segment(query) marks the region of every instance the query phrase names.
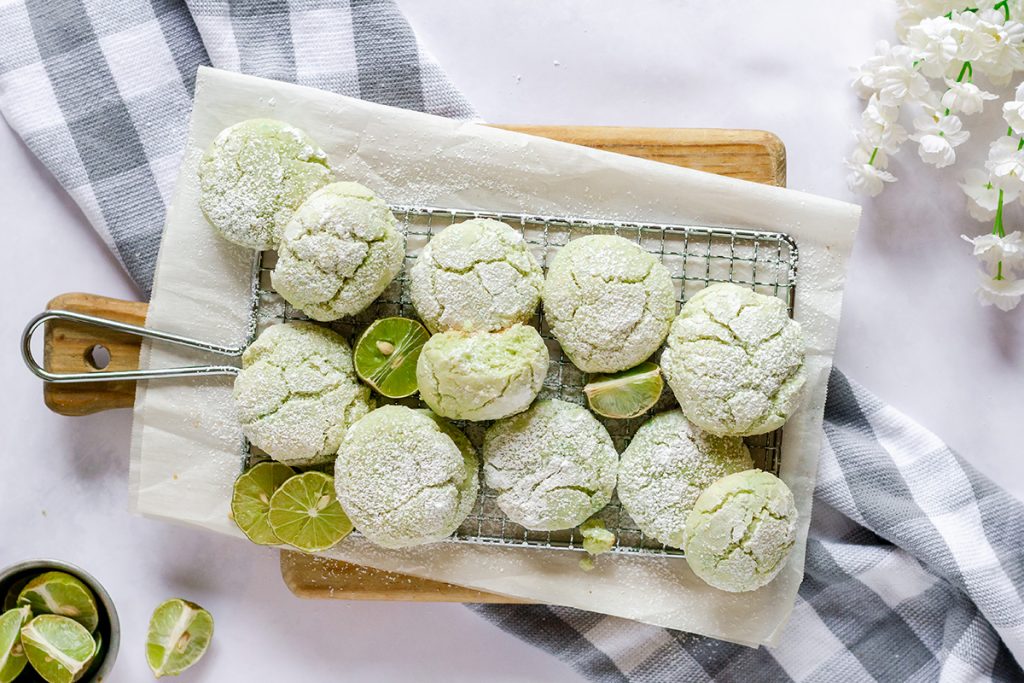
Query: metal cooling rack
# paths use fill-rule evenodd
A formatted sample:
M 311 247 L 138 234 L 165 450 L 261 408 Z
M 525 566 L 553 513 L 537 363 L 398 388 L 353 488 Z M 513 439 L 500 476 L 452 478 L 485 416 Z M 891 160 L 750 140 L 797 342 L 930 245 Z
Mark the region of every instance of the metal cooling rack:
M 562 245 L 574 238 L 591 234 L 612 234 L 627 238 L 659 258 L 670 271 L 679 304 L 704 287 L 717 282 L 733 282 L 785 300 L 792 314 L 798 255 L 796 243 L 783 233 L 723 228 L 615 221 L 407 206 L 391 206 L 407 241 L 406 258 L 402 273 L 372 305 L 357 316 L 328 324 L 354 344 L 357 334 L 376 319 L 391 316 L 416 317 L 407 286 L 409 268 L 430 237 L 453 223 L 472 218 L 495 218 L 517 228 L 544 269 Z M 482 484 L 476 507 L 452 537 L 451 542 L 543 548 L 582 549 L 582 537 L 578 529 L 551 532 L 529 530 L 508 520 L 496 504 L 496 492 Z M 274 252 L 259 253 L 253 272 L 252 337 L 269 325 L 286 321 L 308 319 L 272 289 L 270 275 L 277 260 Z M 539 330 L 551 353 L 551 364 L 540 397 L 560 399 L 586 405 L 583 390 L 587 377 L 564 356 L 540 311 L 531 323 Z M 612 552 L 661 556 L 680 556 L 684 553 L 643 535 L 615 497 L 598 515 L 617 538 Z M 778 474 L 781 455 L 781 430 L 746 440 L 757 467 Z M 600 419 L 608 429 L 620 453 L 648 415 L 628 420 Z M 478 449 L 489 423 L 457 422 Z M 244 442 L 242 468 L 267 457 Z M 666 389 L 652 413 L 677 405 L 671 391 Z M 395 402 L 413 406 L 421 405 L 415 397 Z

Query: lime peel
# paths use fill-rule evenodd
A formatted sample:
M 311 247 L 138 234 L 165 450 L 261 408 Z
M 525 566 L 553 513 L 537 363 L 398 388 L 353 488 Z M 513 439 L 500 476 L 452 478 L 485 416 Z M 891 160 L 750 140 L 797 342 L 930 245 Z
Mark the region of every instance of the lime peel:
M 659 366 L 652 362 L 645 362 L 635 367 L 618 373 L 596 376 L 583 388 L 590 409 L 603 416 L 618 419 L 627 419 L 637 417 L 648 411 L 656 404 L 662 393 L 664 384 Z

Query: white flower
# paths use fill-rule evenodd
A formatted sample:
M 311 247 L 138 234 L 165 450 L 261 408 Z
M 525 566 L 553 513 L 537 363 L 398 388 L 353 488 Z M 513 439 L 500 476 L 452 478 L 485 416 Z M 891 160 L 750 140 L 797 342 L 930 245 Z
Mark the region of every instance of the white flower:
M 940 168 L 954 164 L 956 157 L 955 148 L 969 138 L 969 133 L 962 130 L 962 122 L 956 115 L 940 116 L 936 113 L 930 114 L 926 113 L 915 120 L 914 124 L 917 131 L 910 139 L 919 142 L 919 157 L 925 162 Z
M 1014 270 L 1024 264 L 1024 239 L 1020 231 L 1015 231 L 1003 237 L 993 234 L 982 235 L 971 239 L 964 234 L 960 237 L 973 245 L 973 255 L 995 272 L 998 263 L 1002 262 L 1004 275 L 1007 271 Z
M 854 85 L 862 97 L 868 97 L 872 93 L 877 92 L 881 102 L 890 105 L 897 105 L 908 99 L 918 99 L 929 91 L 928 80 L 916 69 L 914 52 L 905 45 L 890 46 L 886 41 L 880 41 L 876 47 L 876 55 L 868 59 L 857 72 Z
M 1002 311 L 1009 311 L 1016 307 L 1024 296 L 1024 280 L 1008 278 L 996 279 L 987 273 L 981 272 L 980 285 L 977 291 L 978 299 L 983 306 L 994 305 Z
M 906 44 L 913 50 L 921 72 L 930 78 L 940 78 L 944 76 L 957 56 L 959 47 L 958 40 L 953 34 L 955 23 L 944 15 L 924 19 L 908 30 L 905 40 Z
M 989 222 L 994 219 L 997 209 L 1000 189 L 992 184 L 989 174 L 977 169 L 972 169 L 966 172 L 963 182 L 959 185 L 968 198 L 967 206 L 969 214 L 978 221 Z M 1005 205 L 1017 199 L 1017 191 L 1013 190 L 1008 192 L 1004 191 L 1003 201 Z
M 1024 101 L 1015 100 L 1003 103 L 1003 117 L 1011 128 L 1019 135 L 1024 134 Z
M 897 30 L 901 36 L 905 36 L 909 29 L 924 19 L 947 14 L 951 11 L 964 6 L 963 1 L 951 0 L 896 0 L 898 17 Z
M 895 153 L 908 136 L 906 129 L 896 121 L 899 115 L 899 107 L 881 103 L 876 95 L 872 95 L 861 117 L 862 128 L 858 138 L 864 145 L 873 148 L 877 147 L 888 153 Z
M 993 184 L 1006 192 L 1019 193 L 1024 185 L 1024 150 L 1018 149 L 1019 143 L 1015 138 L 1003 136 L 991 144 L 985 167 L 989 173 Z
M 942 106 L 953 112 L 960 112 L 969 115 L 981 112 L 984 106 L 984 101 L 997 99 L 997 95 L 982 90 L 972 83 L 947 80 L 948 89 L 943 95 L 941 101 Z
M 873 197 L 881 193 L 885 183 L 891 183 L 896 181 L 896 177 L 890 173 L 876 166 L 850 159 L 846 164 L 850 171 L 847 177 L 847 183 L 849 188 L 856 193 Z
M 1021 52 L 1021 45 L 1024 40 L 1024 25 L 1017 21 L 1006 21 L 1004 13 L 1000 10 L 986 9 L 976 12 L 965 12 L 953 15 L 953 20 L 956 25 L 953 34 L 960 33 L 960 51 L 957 58 L 962 61 L 971 61 L 976 70 L 982 71 L 995 85 L 1003 86 L 1008 84 L 1014 72 L 1024 68 L 1024 56 Z

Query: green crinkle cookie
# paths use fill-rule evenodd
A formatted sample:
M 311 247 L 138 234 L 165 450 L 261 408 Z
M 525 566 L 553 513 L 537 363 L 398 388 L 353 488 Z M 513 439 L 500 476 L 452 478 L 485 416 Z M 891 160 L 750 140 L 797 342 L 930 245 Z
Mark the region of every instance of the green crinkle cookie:
M 806 376 L 804 364 L 804 341 L 800 324 L 790 319 L 784 301 L 732 283 L 722 283 L 705 288 L 688 300 L 673 323 L 661 361 L 662 370 L 686 417 L 700 428 L 715 434 L 745 436 L 767 433 L 781 427 L 797 407 Z
M 370 389 L 356 380 L 353 368 L 351 350 L 344 338 L 332 331 L 310 323 L 291 322 L 268 327 L 243 354 L 243 368 L 235 380 L 234 397 L 243 432 L 250 442 L 280 462 L 291 465 L 306 465 L 330 462 L 334 457 L 348 427 L 371 410 Z
M 237 244 L 259 250 L 275 249 L 286 225 L 299 205 L 316 190 L 330 182 L 331 172 L 325 153 L 301 130 L 283 122 L 270 119 L 251 119 L 236 124 L 221 132 L 207 150 L 200 162 L 198 171 L 200 187 L 199 205 L 210 224 L 226 239 Z
M 353 425 L 344 439 L 335 466 L 335 483 L 338 499 L 357 529 L 373 543 L 388 548 L 397 548 L 434 542 L 450 536 L 466 518 L 474 506 L 479 488 L 478 459 L 472 445 L 461 432 L 428 411 L 389 404 L 373 411 Z
M 754 590 L 768 584 L 781 570 L 795 541 L 797 513 L 792 492 L 783 481 L 769 473 L 758 470 L 748 470 L 724 477 L 707 488 L 698 498 L 686 521 L 685 542 L 686 558 L 692 571 L 711 586 L 730 592 L 740 592 Z
M 431 331 L 461 330 L 466 331 L 494 331 L 530 321 L 538 306 L 543 279 L 542 271 L 520 233 L 504 223 L 489 219 L 472 219 L 448 227 L 435 235 L 423 249 L 410 270 L 410 294 L 417 313 Z
M 476 421 L 500 419 L 525 410 L 534 401 L 542 387 L 548 370 L 549 351 L 535 328 L 518 324 L 505 331 L 468 333 L 453 331 L 433 335 L 424 346 L 417 362 L 417 382 L 422 400 L 433 410 L 444 417 Z
M 674 288 L 668 270 L 656 257 L 624 238 L 608 235 L 591 235 L 572 240 L 558 252 L 549 268 L 543 290 L 544 312 L 553 334 L 570 360 L 581 370 L 592 373 L 610 373 L 630 368 L 648 359 L 663 343 L 675 310 Z
M 485 434 L 483 449 L 486 484 L 497 492 L 497 504 L 511 520 L 529 529 L 556 530 L 575 527 L 608 504 L 615 486 L 618 456 L 608 432 L 585 407 L 556 399 L 537 402 L 527 411 L 494 423 Z
M 284 230 L 272 279 L 273 286 L 288 302 L 315 320 L 327 321 L 358 313 L 379 297 L 401 270 L 405 254 L 405 240 L 389 207 L 364 186 L 350 182 L 337 182 L 317 190 L 300 206 Z

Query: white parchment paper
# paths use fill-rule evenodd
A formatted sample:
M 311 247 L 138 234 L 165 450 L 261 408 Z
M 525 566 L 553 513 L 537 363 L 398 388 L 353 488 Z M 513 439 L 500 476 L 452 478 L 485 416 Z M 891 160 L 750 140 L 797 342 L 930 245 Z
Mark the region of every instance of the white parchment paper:
M 361 539 L 349 538 L 328 554 L 332 557 L 498 593 L 602 612 L 751 645 L 771 644 L 791 611 L 802 576 L 828 374 L 835 345 L 847 259 L 859 219 L 859 208 L 846 203 L 472 124 L 376 105 L 307 88 L 205 68 L 199 72 L 189 140 L 165 228 L 147 325 L 219 343 L 238 344 L 246 338 L 253 253 L 220 240 L 205 221 L 197 205 L 197 164 L 201 153 L 221 129 L 246 118 L 279 117 L 304 129 L 326 150 L 340 178 L 362 182 L 393 203 L 773 230 L 788 233 L 799 245 L 799 264 L 794 317 L 803 324 L 808 346 L 808 382 L 803 406 L 785 426 L 781 476 L 794 491 L 800 516 L 799 539 L 784 570 L 768 587 L 736 596 L 706 586 L 690 572 L 684 560 L 602 555 L 595 570 L 586 574 L 578 568 L 579 553 L 444 543 L 399 551 L 380 550 Z M 231 377 L 163 381 L 140 386 L 136 402 L 131 469 L 132 503 L 140 514 L 189 523 L 222 533 L 241 536 L 228 517 L 231 486 L 239 471 L 241 434 L 231 406 Z M 142 368 L 208 362 L 212 358 L 147 343 L 142 352 Z

